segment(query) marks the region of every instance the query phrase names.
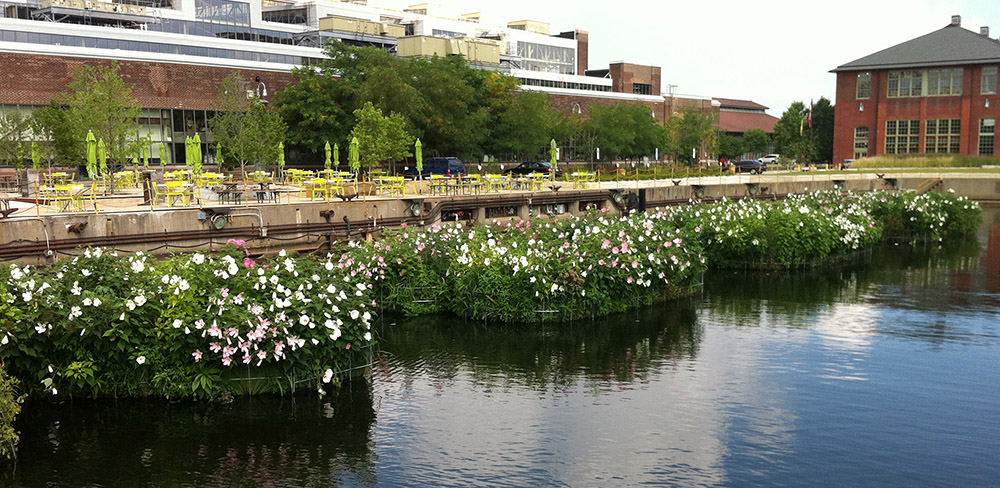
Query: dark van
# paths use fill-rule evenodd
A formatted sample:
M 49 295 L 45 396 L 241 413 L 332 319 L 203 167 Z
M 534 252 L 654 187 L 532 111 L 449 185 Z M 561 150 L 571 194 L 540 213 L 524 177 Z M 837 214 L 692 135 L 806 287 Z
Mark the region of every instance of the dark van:
M 437 157 L 427 159 L 423 161 L 423 170 L 421 173 L 422 176 L 427 176 L 432 174 L 441 175 L 457 175 L 466 173 L 465 165 L 460 159 L 452 157 Z M 417 176 L 417 170 L 415 166 L 406 168 L 404 174 L 408 176 Z

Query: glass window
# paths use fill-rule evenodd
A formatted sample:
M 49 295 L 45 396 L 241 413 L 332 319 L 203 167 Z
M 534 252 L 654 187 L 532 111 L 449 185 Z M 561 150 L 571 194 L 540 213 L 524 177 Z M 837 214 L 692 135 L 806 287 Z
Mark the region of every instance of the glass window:
M 858 127 L 855 129 L 854 144 L 854 159 L 860 159 L 868 156 L 869 134 L 869 127 Z
M 914 153 L 919 152 L 919 120 L 888 120 L 886 123 L 886 154 Z
M 856 99 L 869 99 L 871 94 L 871 72 L 862 72 L 857 75 Z
M 926 124 L 925 145 L 925 152 L 930 153 L 958 153 L 960 149 L 961 123 L 961 119 L 929 119 Z
M 523 58 L 523 69 L 564 74 L 574 74 L 576 66 L 575 49 L 528 42 L 517 42 L 517 55 Z
M 982 68 L 981 87 L 981 94 L 997 94 L 998 67 L 994 66 L 986 66 Z
M 980 120 L 979 129 L 979 133 L 978 154 L 981 156 L 993 156 L 995 149 L 995 134 L 996 118 L 984 118 Z
M 239 2 L 226 0 L 195 0 L 196 18 L 218 23 L 236 25 L 249 25 L 249 4 L 243 2 Z
M 637 94 L 648 95 L 652 94 L 652 85 L 650 84 L 637 83 L 633 83 L 633 93 Z
M 927 96 L 938 96 L 961 95 L 964 76 L 963 75 L 964 70 L 961 68 L 949 68 L 945 69 L 931 69 L 928 71 L 927 84 Z
M 910 97 L 921 96 L 923 83 L 922 77 L 923 75 L 922 71 L 890 71 L 888 79 L 888 97 Z

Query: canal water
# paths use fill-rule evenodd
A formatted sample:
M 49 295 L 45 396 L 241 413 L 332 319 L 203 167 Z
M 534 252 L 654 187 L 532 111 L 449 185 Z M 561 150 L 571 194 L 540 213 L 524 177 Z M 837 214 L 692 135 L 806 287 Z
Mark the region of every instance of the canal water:
M 836 270 L 772 274 L 710 273 L 701 296 L 610 318 L 580 320 L 570 325 L 508 327 L 441 318 L 382 325 L 381 346 L 369 381 L 352 381 L 336 396 L 240 398 L 230 405 L 128 401 L 29 403 L 17 425 L 22 435 L 19 464 L 3 470 L 0 485 L 61 487 L 536 486 L 983 486 L 1000 484 L 1000 210 L 987 208 L 985 224 L 975 241 L 946 250 L 898 246 L 875 252 L 870 262 Z

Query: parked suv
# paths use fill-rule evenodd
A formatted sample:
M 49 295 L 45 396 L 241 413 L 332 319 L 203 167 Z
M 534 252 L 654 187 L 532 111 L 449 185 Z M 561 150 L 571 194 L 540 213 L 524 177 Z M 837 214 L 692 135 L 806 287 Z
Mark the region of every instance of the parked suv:
M 422 176 L 427 176 L 432 174 L 443 175 L 457 175 L 466 173 L 466 169 L 464 164 L 460 159 L 452 157 L 438 157 L 427 159 L 423 161 L 423 170 L 421 173 Z M 417 170 L 415 166 L 406 168 L 404 174 L 408 176 L 417 176 Z
M 768 154 L 758 160 L 765 164 L 776 164 L 781 156 L 778 154 Z

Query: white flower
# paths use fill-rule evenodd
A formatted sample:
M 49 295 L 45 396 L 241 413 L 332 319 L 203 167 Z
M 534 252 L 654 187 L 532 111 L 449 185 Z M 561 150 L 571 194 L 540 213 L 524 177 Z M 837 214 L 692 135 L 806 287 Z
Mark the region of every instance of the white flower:
M 172 324 L 172 327 L 175 328 L 180 328 L 183 324 L 182 320 L 180 319 L 175 319 Z
M 334 374 L 332 370 L 333 369 L 327 369 L 324 374 L 323 379 L 322 378 L 323 383 L 330 383 L 332 379 Z
M 143 295 L 138 295 L 134 300 L 135 304 L 137 307 L 141 307 L 147 300 L 145 296 Z
M 191 261 L 195 264 L 199 265 L 203 264 L 205 260 L 205 256 L 199 253 L 195 253 L 192 257 Z
M 92 299 L 88 297 L 83 300 L 83 305 L 86 306 L 91 306 L 93 302 L 92 303 Z
M 144 355 L 141 355 L 136 358 L 136 362 L 140 365 L 143 365 L 146 361 L 146 359 Z
M 132 271 L 136 273 L 140 273 L 144 271 L 145 268 L 144 261 L 140 260 L 136 260 L 131 263 L 131 267 Z
M 93 301 L 93 306 L 95 307 L 99 307 L 102 303 L 100 299 L 99 298 L 95 298 Z
M 178 290 L 183 291 L 187 291 L 190 287 L 187 281 L 182 279 L 179 283 L 178 286 Z
M 238 272 L 238 268 L 236 264 L 234 263 L 230 263 L 228 267 L 228 273 L 231 275 L 235 276 Z
M 58 393 L 58 392 L 57 388 L 53 387 L 52 386 L 51 391 L 53 395 L 57 395 Z
M 328 260 L 325 264 L 325 269 L 328 271 L 332 271 L 334 267 L 333 263 L 329 261 Z
M 339 327 L 334 327 L 332 330 L 331 334 L 329 336 L 332 341 L 336 341 L 341 335 L 342 333 Z
M 357 310 L 353 310 L 350 312 L 350 316 L 352 320 L 356 320 L 360 315 L 360 312 Z
M 333 294 L 336 293 L 336 287 L 332 284 L 330 284 L 326 289 L 327 293 Z
M 364 338 L 366 341 L 370 341 L 372 340 L 372 336 L 370 332 L 366 332 L 364 336 Z
M 366 311 L 362 316 L 362 319 L 366 322 L 370 320 L 371 319 L 371 315 L 370 312 Z
M 84 269 L 80 272 L 84 275 L 82 276 L 89 276 L 92 274 L 90 270 L 88 269 Z
M 23 301 L 28 302 L 30 302 L 31 301 L 33 297 L 32 293 L 28 292 L 23 292 L 22 295 Z
M 302 325 L 306 325 L 310 323 L 310 318 L 306 315 L 302 314 L 299 319 L 299 323 Z

